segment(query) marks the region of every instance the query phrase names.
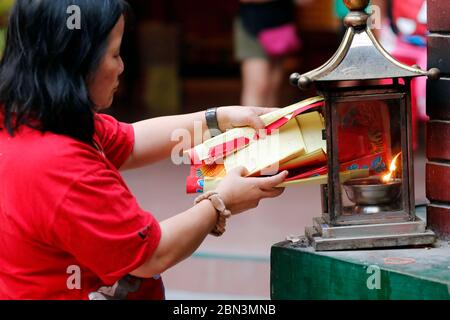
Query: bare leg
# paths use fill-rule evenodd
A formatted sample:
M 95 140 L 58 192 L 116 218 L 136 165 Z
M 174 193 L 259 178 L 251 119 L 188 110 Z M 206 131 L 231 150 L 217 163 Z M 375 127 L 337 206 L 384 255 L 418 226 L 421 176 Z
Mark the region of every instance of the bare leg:
M 270 62 L 263 58 L 253 58 L 251 59 L 247 59 L 242 62 L 242 82 L 243 80 L 242 89 L 242 105 L 247 106 L 268 106 L 268 93 L 271 89 L 271 83 L 270 79 L 271 75 L 271 69 Z
M 243 82 L 242 99 L 241 103 L 245 106 L 253 106 L 272 107 L 277 106 L 280 87 L 283 79 L 283 70 L 281 60 L 269 60 L 261 58 L 255 58 L 253 59 L 248 59 L 243 61 L 242 66 L 242 76 Z
M 284 72 L 282 62 L 283 61 L 278 59 L 270 61 L 270 75 L 269 79 L 271 83 L 270 86 L 270 91 L 269 89 L 268 94 L 267 107 L 279 107 L 279 101 L 281 85 L 283 81 L 284 76 Z

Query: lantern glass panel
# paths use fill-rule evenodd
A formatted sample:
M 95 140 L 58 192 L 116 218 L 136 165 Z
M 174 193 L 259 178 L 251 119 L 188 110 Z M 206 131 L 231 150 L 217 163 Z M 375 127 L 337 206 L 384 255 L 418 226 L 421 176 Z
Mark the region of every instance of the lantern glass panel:
M 337 99 L 333 106 L 337 123 L 337 151 L 340 176 L 337 197 L 340 197 L 340 203 L 334 208 L 337 209 L 336 215 L 365 217 L 369 215 L 378 216 L 388 214 L 402 213 L 406 202 L 403 198 L 403 182 L 408 179 L 403 179 L 402 150 L 406 140 L 406 135 L 402 130 L 405 117 L 402 113 L 404 100 L 396 98 L 382 99 L 374 96 L 356 98 L 352 97 Z M 394 169 L 391 174 L 390 169 Z M 390 165 L 394 161 L 394 165 Z

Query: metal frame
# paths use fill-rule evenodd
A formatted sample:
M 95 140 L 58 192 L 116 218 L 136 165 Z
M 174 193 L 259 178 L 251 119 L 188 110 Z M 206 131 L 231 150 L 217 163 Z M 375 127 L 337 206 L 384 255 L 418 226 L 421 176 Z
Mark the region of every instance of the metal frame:
M 328 185 L 321 185 L 322 217 L 314 219 L 314 226 L 305 228 L 305 234 L 314 250 L 320 251 L 403 246 L 414 245 L 427 245 L 435 242 L 435 235 L 432 231 L 426 230 L 426 223 L 415 216 L 413 154 L 412 143 L 412 125 L 410 99 L 410 79 L 405 79 L 405 85 L 394 80 L 392 85 L 372 85 L 357 87 L 333 88 L 323 82 L 319 86 L 320 93 L 325 97 L 325 110 L 328 164 Z M 352 101 L 369 101 L 372 100 L 393 100 L 398 102 L 400 117 L 400 143 L 402 154 L 402 210 L 366 215 L 343 215 L 342 193 L 339 172 L 340 167 L 338 157 L 339 144 L 338 137 L 338 116 L 336 103 Z
M 348 27 L 343 40 L 335 54 L 322 66 L 302 75 L 295 73 L 290 78 L 291 83 L 302 89 L 306 89 L 315 84 L 319 92 L 325 99 L 325 111 L 328 163 L 328 185 L 321 185 L 322 217 L 315 220 L 314 226 L 305 228 L 305 233 L 315 250 L 334 250 L 427 244 L 433 243 L 435 239 L 434 232 L 426 230 L 424 222 L 415 216 L 412 135 L 411 98 L 410 88 L 411 78 L 425 76 L 434 81 L 440 78 L 440 70 L 435 68 L 425 71 L 416 66 L 408 66 L 396 60 L 381 46 L 367 25 L 368 15 L 363 11 L 370 1 L 352 2 L 344 2 L 350 11 L 343 23 Z M 400 145 L 402 153 L 402 210 L 363 215 L 343 215 L 342 193 L 339 173 L 338 148 L 338 112 L 334 105 L 338 102 L 372 100 L 388 100 L 390 99 L 398 101 L 400 105 Z M 337 88 L 340 82 L 354 80 L 364 84 L 358 87 Z M 379 79 L 393 79 L 392 85 L 376 85 L 368 81 Z M 404 84 L 400 84 L 399 78 L 403 78 Z
M 382 86 L 372 86 L 364 87 L 359 90 L 354 88 L 340 88 L 330 89 L 326 91 L 322 88 L 321 94 L 325 96 L 325 109 L 327 144 L 328 164 L 328 187 L 326 198 L 324 188 L 322 188 L 323 204 L 326 203 L 326 210 L 322 213 L 327 213 L 328 222 L 332 225 L 344 225 L 386 223 L 415 220 L 414 194 L 412 148 L 412 142 L 410 138 L 411 128 L 411 118 L 410 109 L 408 105 L 409 90 L 408 83 L 404 85 Z M 400 115 L 401 127 L 405 126 L 404 130 L 401 130 L 401 143 L 403 167 L 402 178 L 403 178 L 402 189 L 402 210 L 398 211 L 386 212 L 371 215 L 370 217 L 358 215 L 351 216 L 343 215 L 344 211 L 344 207 L 342 203 L 342 196 L 341 183 L 339 175 L 340 164 L 338 158 L 339 143 L 338 138 L 338 111 L 334 104 L 338 103 L 356 101 L 370 101 L 373 100 L 379 100 L 381 101 L 392 100 L 399 102 L 400 108 Z

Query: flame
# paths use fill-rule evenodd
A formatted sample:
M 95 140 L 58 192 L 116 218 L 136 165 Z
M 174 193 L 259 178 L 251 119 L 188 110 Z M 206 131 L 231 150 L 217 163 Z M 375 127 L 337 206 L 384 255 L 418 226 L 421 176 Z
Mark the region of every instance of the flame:
M 387 182 L 391 181 L 392 177 L 392 175 L 396 172 L 397 168 L 396 162 L 398 158 L 401 154 L 401 152 L 395 156 L 391 162 L 389 169 L 389 173 L 383 176 L 382 178 L 383 182 Z

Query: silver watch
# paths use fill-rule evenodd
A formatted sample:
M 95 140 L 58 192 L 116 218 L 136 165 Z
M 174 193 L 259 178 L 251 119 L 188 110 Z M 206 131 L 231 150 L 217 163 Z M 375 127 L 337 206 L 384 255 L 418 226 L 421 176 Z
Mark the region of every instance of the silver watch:
M 207 109 L 205 113 L 206 123 L 211 136 L 211 137 L 215 137 L 223 132 L 220 130 L 217 118 L 217 107 L 213 107 L 215 108 L 211 108 Z

